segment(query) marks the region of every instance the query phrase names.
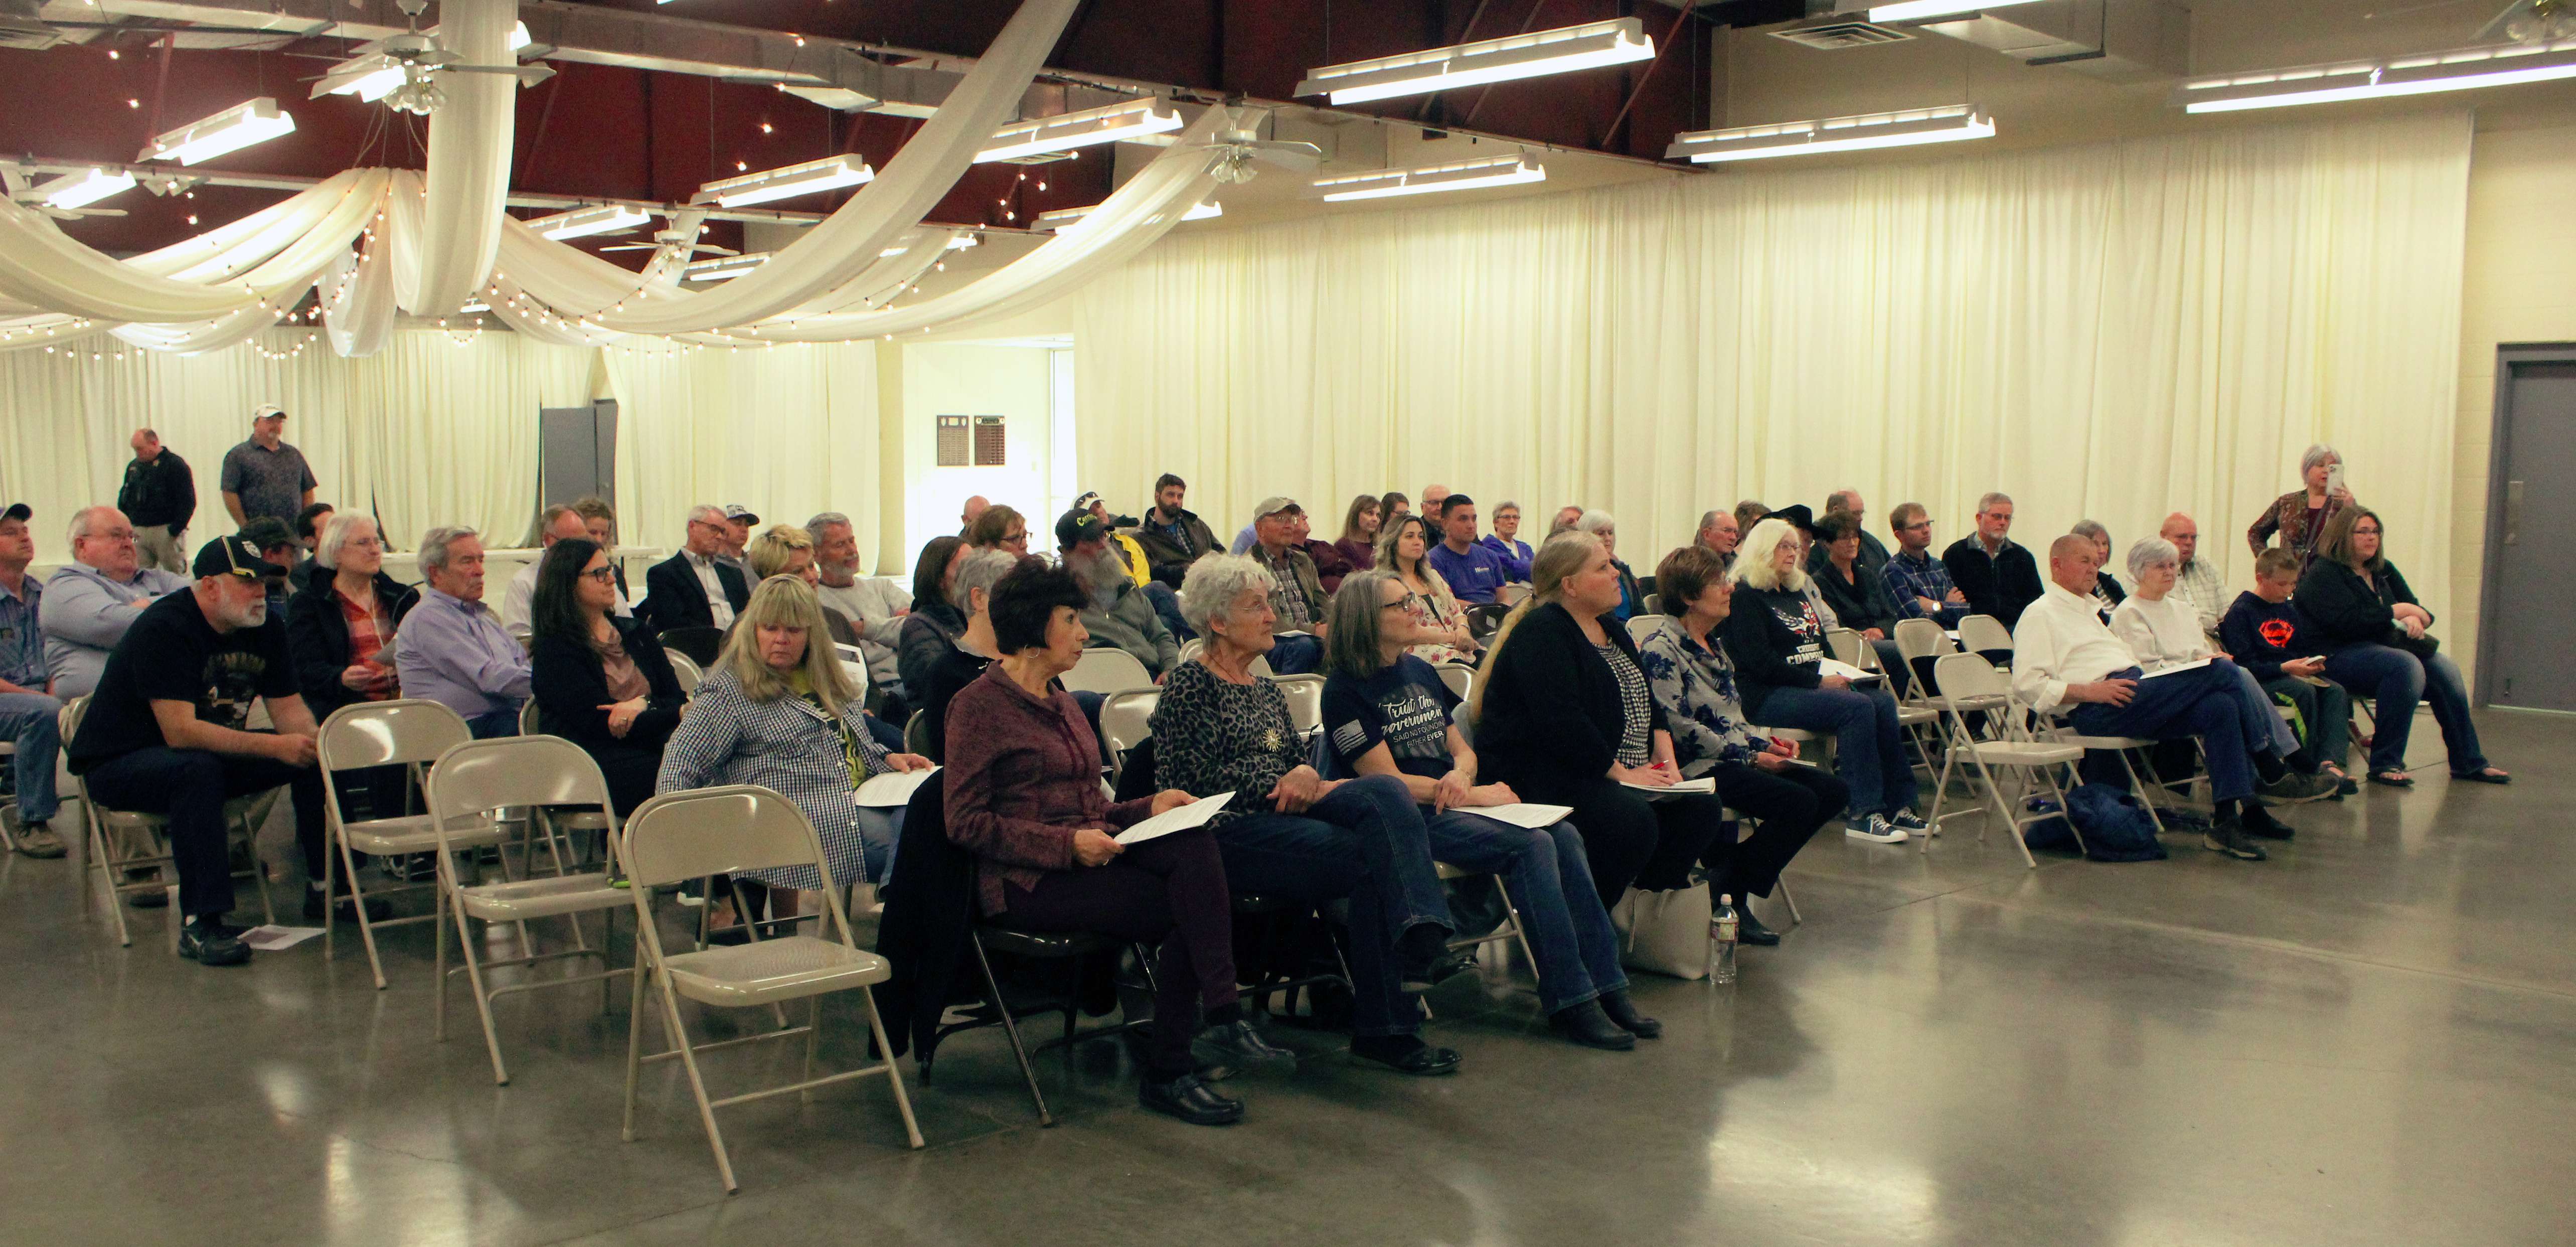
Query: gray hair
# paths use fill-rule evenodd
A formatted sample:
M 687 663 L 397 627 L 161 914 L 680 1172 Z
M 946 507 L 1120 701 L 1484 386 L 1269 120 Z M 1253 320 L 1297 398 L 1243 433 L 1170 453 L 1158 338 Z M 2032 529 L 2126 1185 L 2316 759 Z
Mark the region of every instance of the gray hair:
M 433 569 L 443 569 L 447 564 L 450 546 L 456 541 L 466 539 L 479 539 L 479 532 L 469 527 L 457 526 L 440 526 L 428 530 L 422 537 L 418 551 L 418 564 L 424 572 Z
M 1328 608 L 1327 674 L 1365 680 L 1374 676 L 1384 665 L 1381 649 L 1381 586 L 1390 583 L 1402 584 L 1391 571 L 1380 568 L 1351 574 L 1342 581 Z
M 699 504 L 691 508 L 687 516 L 687 522 L 693 523 L 702 521 L 715 523 L 721 525 L 726 523 L 728 518 L 722 508 L 711 504 Z
M 1721 512 L 1715 508 L 1703 513 L 1694 532 L 1705 532 L 1712 526 Z
M 380 535 L 375 519 L 365 515 L 335 512 L 331 521 L 325 526 L 316 546 L 314 557 L 318 566 L 336 571 L 339 552 L 360 526 Z M 444 546 L 441 546 L 441 561 L 445 558 Z
M 1497 504 L 1492 511 L 1497 514 L 1504 510 L 1510 510 L 1518 512 L 1522 509 L 1516 501 L 1505 500 Z
M 2308 472 L 2327 459 L 2332 458 L 2339 464 L 2341 460 L 2340 452 L 2329 444 L 2321 442 L 2310 446 L 2304 451 L 2300 461 L 2300 471 L 2303 477 Z
M 1615 531 L 1616 521 L 1612 514 L 1604 510 L 1596 509 L 1586 509 L 1574 524 L 1575 530 L 1597 535 L 1606 530 Z
M 122 512 L 115 507 L 102 504 L 79 509 L 74 513 L 67 531 L 67 546 L 76 547 L 79 540 L 91 535 L 92 524 L 103 514 L 115 514 L 122 517 Z
M 2178 547 L 2161 537 L 2148 537 L 2137 540 L 2128 548 L 2126 563 L 2132 581 L 2138 579 L 2146 569 L 2160 563 L 2173 563 L 2179 566 L 2180 558 Z
M 2099 541 L 2107 545 L 2111 539 L 2107 529 L 2097 521 L 2089 519 L 2079 521 L 2070 528 L 2069 533 Z
M 1276 588 L 1276 580 L 1262 564 L 1247 555 L 1211 554 L 1191 563 L 1179 595 L 1184 620 L 1195 632 L 1210 634 L 1210 620 L 1230 612 L 1237 598 L 1247 591 L 1257 591 L 1267 595 Z
M 1994 505 L 1999 504 L 2011 505 L 2014 501 L 2009 495 L 2000 491 L 1993 491 L 1982 495 L 1978 502 L 1977 513 L 1982 514 L 1989 512 Z
M 813 516 L 804 527 L 819 540 L 823 529 L 830 526 L 855 527 L 849 517 L 843 513 L 826 511 Z
M 973 590 L 983 590 L 988 602 L 994 586 L 1016 568 L 1022 556 L 996 548 L 970 551 L 959 565 L 954 583 L 954 603 L 962 614 L 973 616 Z

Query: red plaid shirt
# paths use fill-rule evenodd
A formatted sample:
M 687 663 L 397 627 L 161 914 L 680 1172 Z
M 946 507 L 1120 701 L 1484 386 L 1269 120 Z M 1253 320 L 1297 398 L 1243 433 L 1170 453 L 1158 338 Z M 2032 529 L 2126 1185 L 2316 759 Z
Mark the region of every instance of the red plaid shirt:
M 351 664 L 376 664 L 378 655 L 391 640 L 380 601 L 372 608 L 360 607 L 346 593 L 334 591 L 347 628 Z M 373 701 L 391 700 L 400 697 L 398 683 L 389 683 L 365 694 L 363 699 Z

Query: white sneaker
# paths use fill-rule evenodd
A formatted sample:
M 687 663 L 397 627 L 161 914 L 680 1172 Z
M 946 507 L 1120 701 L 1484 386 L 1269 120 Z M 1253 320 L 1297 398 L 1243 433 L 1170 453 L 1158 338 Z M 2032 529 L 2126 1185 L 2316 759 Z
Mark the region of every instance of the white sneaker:
M 1878 814 L 1872 814 L 1858 821 L 1846 820 L 1845 835 L 1849 838 L 1881 843 L 1901 843 L 1908 839 L 1908 834 L 1904 829 L 1897 827 Z

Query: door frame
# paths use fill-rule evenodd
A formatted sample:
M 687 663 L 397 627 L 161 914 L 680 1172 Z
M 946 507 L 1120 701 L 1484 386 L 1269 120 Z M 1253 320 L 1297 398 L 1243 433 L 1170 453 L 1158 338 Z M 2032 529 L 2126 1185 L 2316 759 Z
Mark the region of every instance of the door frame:
M 2490 707 L 2494 676 L 2496 601 L 2500 578 L 2505 520 L 2505 498 L 2510 456 L 2511 405 L 2517 367 L 2538 364 L 2576 364 L 2576 342 L 2501 344 L 2497 347 L 2490 445 L 2490 460 L 2481 572 L 2477 668 L 2472 695 L 2474 706 Z

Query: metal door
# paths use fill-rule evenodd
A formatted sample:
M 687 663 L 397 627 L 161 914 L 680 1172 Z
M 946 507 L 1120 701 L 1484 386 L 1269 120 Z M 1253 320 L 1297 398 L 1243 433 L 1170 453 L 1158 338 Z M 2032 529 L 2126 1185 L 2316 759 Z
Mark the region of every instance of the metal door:
M 2489 504 L 2487 573 L 2478 679 L 2483 701 L 2501 707 L 2576 713 L 2576 578 L 2567 574 L 2568 537 L 2576 531 L 2576 348 L 2524 348 L 2501 352 L 2494 472 Z

